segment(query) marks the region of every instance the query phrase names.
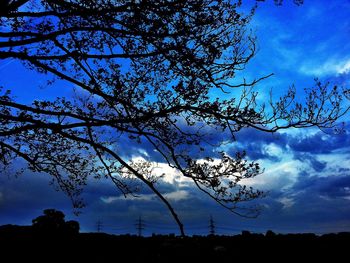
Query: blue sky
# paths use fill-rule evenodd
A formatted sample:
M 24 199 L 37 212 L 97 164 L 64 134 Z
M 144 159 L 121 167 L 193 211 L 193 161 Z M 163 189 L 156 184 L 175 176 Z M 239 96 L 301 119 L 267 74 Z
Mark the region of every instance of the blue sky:
M 165 171 L 168 175 L 158 185 L 178 211 L 187 228 L 188 234 L 208 234 L 209 215 L 213 215 L 218 227 L 218 233 L 237 233 L 244 229 L 256 232 L 265 232 L 268 228 L 278 232 L 314 232 L 319 233 L 345 231 L 350 231 L 350 124 L 347 120 L 349 115 L 342 119 L 346 122 L 344 133 L 338 135 L 328 134 L 316 129 L 282 131 L 273 135 L 246 129 L 237 135 L 237 142 L 225 146 L 226 151 L 234 153 L 237 149 L 246 149 L 250 159 L 259 161 L 265 169 L 264 174 L 246 183 L 268 191 L 268 196 L 255 202 L 264 208 L 258 219 L 247 219 L 238 217 L 229 213 L 200 193 L 187 181 L 177 176 L 177 172 L 170 169 L 161 163 L 156 164 L 160 173 Z M 259 52 L 240 76 L 248 79 L 273 73 L 275 74 L 257 87 L 260 102 L 267 100 L 270 88 L 276 97 L 284 93 L 290 85 L 295 84 L 301 100 L 304 88 L 312 86 L 315 76 L 349 88 L 350 70 L 350 1 L 339 0 L 329 1 L 306 1 L 301 7 L 296 6 L 290 1 L 285 1 L 284 6 L 275 7 L 271 0 L 260 4 L 251 26 L 257 37 Z M 108 181 L 91 179 L 83 195 L 87 205 L 78 218 L 73 215 L 71 204 L 67 197 L 50 186 L 47 176 L 25 172 L 22 176 L 14 178 L 12 171 L 0 175 L 0 223 L 30 224 L 32 219 L 40 214 L 43 209 L 51 207 L 61 209 L 69 218 L 79 220 L 83 231 L 94 231 L 97 220 L 103 221 L 103 231 L 114 233 L 136 233 L 134 222 L 141 215 L 146 223 L 146 233 L 177 232 L 177 228 L 164 206 L 149 192 L 145 191 L 139 199 L 123 199 Z M 0 61 L 0 85 L 11 88 L 20 101 L 29 102 L 37 98 L 49 98 L 71 94 L 71 87 L 60 83 L 47 88 L 42 76 L 26 70 L 15 61 Z M 141 149 L 139 145 L 124 145 L 126 157 L 139 158 L 147 155 L 156 160 L 158 156 L 152 155 L 149 145 L 144 144 Z M 224 134 L 218 134 L 214 140 L 221 140 Z

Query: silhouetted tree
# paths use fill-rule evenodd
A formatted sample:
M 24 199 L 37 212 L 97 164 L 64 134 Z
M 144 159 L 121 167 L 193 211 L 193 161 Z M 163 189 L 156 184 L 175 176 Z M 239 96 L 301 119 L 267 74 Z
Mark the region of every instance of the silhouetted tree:
M 78 234 L 80 229 L 79 224 L 77 221 L 65 221 L 65 216 L 63 212 L 55 210 L 56 209 L 47 209 L 43 211 L 45 215 L 42 215 L 32 220 L 34 230 L 39 233 L 50 234 L 61 234 L 65 235 L 74 234 Z
M 71 221 L 66 221 L 64 227 L 64 232 L 68 234 L 74 235 L 79 233 L 80 227 L 79 223 L 78 222 L 74 220 L 69 220 Z
M 268 230 L 265 235 L 266 237 L 271 238 L 276 236 L 276 235 L 272 230 Z
M 240 1 L 224 0 L 197 0 L 193 1 L 171 0 L 98 0 L 94 1 L 34 0 L 30 1 L 4 1 L 7 7 L 0 10 L 0 58 L 21 60 L 27 67 L 40 73 L 47 74 L 64 81 L 78 91 L 75 96 L 58 98 L 54 100 L 36 100 L 30 105 L 19 103 L 5 89 L 0 97 L 0 159 L 3 164 L 8 165 L 17 157 L 23 158 L 28 164 L 30 169 L 51 174 L 63 191 L 69 195 L 77 208 L 83 206 L 79 195 L 89 176 L 108 177 L 125 196 L 136 193 L 140 187 L 135 180 L 151 189 L 167 206 L 183 234 L 183 226 L 172 206 L 158 189 L 155 183 L 161 176 L 155 174 L 151 162 L 145 160 L 137 161 L 124 158 L 120 142 L 148 143 L 170 167 L 176 168 L 184 177 L 191 179 L 198 188 L 230 211 L 245 216 L 254 216 L 258 213 L 256 207 L 242 207 L 239 203 L 263 196 L 262 192 L 240 184 L 242 179 L 253 177 L 261 173 L 259 163 L 247 162 L 244 151 L 232 156 L 222 152 L 217 157 L 205 156 L 205 147 L 212 147 L 208 133 L 229 131 L 234 141 L 236 132 L 248 127 L 269 133 L 292 127 L 298 128 L 316 126 L 320 128 L 330 128 L 345 111 L 341 107 L 342 96 L 338 87 L 330 88 L 317 80 L 315 87 L 309 90 L 304 103 L 295 102 L 295 89 L 291 90 L 277 102 L 270 101 L 267 105 L 258 105 L 253 87 L 268 76 L 262 76 L 249 82 L 245 81 L 239 82 L 235 77 L 238 72 L 243 70 L 256 51 L 255 38 L 247 28 L 255 9 L 247 14 L 239 13 Z M 241 94 L 215 98 L 210 95 L 213 91 L 227 94 L 233 89 L 241 89 Z

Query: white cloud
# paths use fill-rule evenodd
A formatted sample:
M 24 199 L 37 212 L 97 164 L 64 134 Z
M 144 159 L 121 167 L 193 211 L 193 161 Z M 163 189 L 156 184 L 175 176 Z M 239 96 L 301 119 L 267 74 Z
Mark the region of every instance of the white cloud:
M 286 190 L 290 188 L 298 181 L 298 177 L 300 170 L 307 168 L 307 164 L 304 164 L 298 160 L 289 160 L 285 159 L 278 163 L 272 162 L 271 163 L 265 162 L 265 168 L 266 168 L 264 173 L 253 178 L 242 180 L 242 183 L 262 190 L 277 190 L 282 191 Z
M 155 195 L 153 194 L 140 194 L 136 196 L 129 196 L 125 198 L 123 195 L 117 196 L 113 196 L 103 197 L 99 198 L 105 203 L 109 204 L 115 202 L 119 200 L 129 200 L 146 201 L 150 201 L 155 198 Z
M 279 133 L 282 134 L 285 134 L 289 136 L 304 138 L 309 136 L 311 137 L 321 131 L 317 128 L 312 127 L 310 128 L 305 129 L 295 128 L 291 128 L 283 130 L 283 129 L 277 132 Z
M 350 194 L 349 196 L 345 196 L 344 198 L 345 200 L 349 200 L 350 202 Z
M 271 144 L 264 145 L 263 148 L 263 153 L 269 155 L 269 156 L 280 157 L 283 155 L 283 149 L 274 143 L 269 143 Z
M 158 183 L 165 183 L 170 184 L 174 186 L 179 189 L 193 185 L 193 181 L 189 178 L 185 177 L 176 169 L 169 166 L 168 164 L 164 163 L 151 162 L 151 169 L 152 175 L 160 178 Z M 124 200 L 149 201 L 156 200 L 157 196 L 154 194 L 139 194 L 136 196 L 127 196 L 126 199 L 123 195 L 117 196 L 105 196 L 100 198 L 102 202 L 109 204 L 120 200 Z M 170 201 L 177 201 L 184 200 L 189 198 L 189 193 L 184 190 L 175 190 L 177 191 L 169 192 L 162 195 Z M 132 161 L 136 163 L 139 162 L 143 162 L 148 161 L 140 156 L 132 156 Z
M 320 76 L 334 75 L 345 74 L 350 72 L 350 58 L 344 59 L 346 60 L 342 60 L 331 58 L 333 59 L 329 59 L 324 62 L 319 63 L 318 61 L 309 61 L 302 64 L 299 70 L 302 74 L 316 76 Z
M 193 184 L 193 181 L 189 178 L 186 177 L 182 175 L 180 171 L 176 169 L 171 167 L 166 163 L 161 163 L 149 161 L 144 158 L 140 156 L 133 156 L 131 160 L 132 161 L 136 163 L 139 162 L 150 162 L 151 164 L 151 169 L 152 175 L 160 178 L 159 182 L 163 182 L 178 186 L 179 187 L 184 187 L 189 186 Z
M 184 190 L 180 190 L 172 192 L 165 194 L 164 193 L 164 197 L 169 200 L 176 201 L 184 200 L 189 198 L 189 192 L 188 192 Z
M 319 177 L 332 176 L 343 176 L 344 174 L 344 169 L 350 169 L 350 162 L 348 161 L 350 157 L 350 155 L 342 152 L 340 151 L 335 151 L 331 154 L 321 154 L 317 155 L 318 160 L 327 163 L 327 166 L 323 173 L 322 173 L 318 175 Z
M 287 197 L 283 197 L 276 200 L 279 202 L 283 205 L 283 209 L 287 209 L 293 206 L 295 203 L 294 199 Z
M 350 72 L 350 58 L 347 62 L 339 67 L 338 72 L 340 74 L 345 74 Z
M 100 197 L 101 201 L 107 204 L 111 204 L 117 201 L 128 199 L 126 200 L 143 201 L 149 201 L 156 200 L 157 196 L 154 194 L 140 194 L 136 196 L 128 196 L 126 199 L 123 195 L 118 196 L 114 196 Z M 187 191 L 183 190 L 178 190 L 176 191 L 170 192 L 162 195 L 168 200 L 171 201 L 179 201 L 184 200 L 189 198 L 189 194 Z
M 163 163 L 158 163 L 153 167 L 155 167 L 153 170 L 154 174 L 159 176 L 162 175 L 164 176 L 161 179 L 162 181 L 173 185 L 177 185 L 179 187 L 183 187 L 191 185 L 193 183 L 191 179 L 183 176 L 177 169 L 171 167 L 167 164 Z

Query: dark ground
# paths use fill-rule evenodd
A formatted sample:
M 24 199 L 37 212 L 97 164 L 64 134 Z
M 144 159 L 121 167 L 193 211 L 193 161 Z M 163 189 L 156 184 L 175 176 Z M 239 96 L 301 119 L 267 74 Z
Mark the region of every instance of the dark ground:
M 174 236 L 155 236 L 146 238 L 126 235 L 122 236 L 117 236 L 100 233 L 65 234 L 59 233 L 36 233 L 31 227 L 13 226 L 0 226 L 0 262 L 179 262 L 183 263 L 188 262 L 242 262 L 260 261 L 265 262 L 271 261 L 286 262 L 305 262 L 305 260 L 315 262 L 319 260 L 331 262 L 349 262 L 350 233 L 342 233 L 319 236 L 312 234 L 299 234 L 281 235 L 270 232 L 266 235 L 244 232 L 240 235 L 232 236 L 196 236 L 183 238 Z

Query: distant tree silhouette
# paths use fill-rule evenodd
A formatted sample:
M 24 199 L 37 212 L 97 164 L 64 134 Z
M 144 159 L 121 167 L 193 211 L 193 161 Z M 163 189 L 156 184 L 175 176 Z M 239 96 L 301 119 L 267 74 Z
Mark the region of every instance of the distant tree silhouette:
M 241 234 L 242 237 L 248 237 L 252 235 L 250 232 L 251 231 L 243 230 Z
M 222 206 L 237 214 L 244 216 L 257 216 L 257 207 L 242 206 L 242 201 L 249 201 L 264 196 L 262 192 L 241 184 L 242 179 L 251 178 L 261 173 L 259 163 L 246 161 L 245 152 L 237 152 L 234 156 L 223 152 L 215 156 L 207 156 L 205 148 L 213 146 L 209 134 L 228 131 L 235 141 L 235 133 L 245 128 L 249 128 L 267 132 L 275 132 L 281 129 L 310 127 L 333 128 L 336 120 L 346 112 L 341 103 L 344 97 L 340 89 L 317 81 L 314 87 L 308 90 L 304 103 L 295 102 L 296 91 L 292 89 L 279 100 L 258 105 L 253 87 L 269 76 L 261 76 L 249 81 L 236 79 L 236 74 L 244 69 L 256 51 L 256 39 L 247 28 L 255 9 L 246 14 L 239 13 L 240 1 L 222 0 L 198 0 L 194 1 L 172 0 L 119 0 L 83 0 L 69 1 L 61 0 L 21 1 L 1 1 L 4 7 L 0 9 L 0 59 L 11 59 L 22 61 L 27 68 L 55 77 L 47 83 L 51 84 L 56 77 L 77 91 L 75 96 L 58 98 L 53 100 L 36 100 L 31 104 L 24 104 L 18 101 L 5 88 L 0 95 L 0 160 L 6 167 L 16 158 L 24 159 L 31 170 L 50 174 L 63 191 L 69 195 L 75 207 L 84 206 L 79 195 L 89 176 L 108 177 L 125 196 L 136 194 L 142 184 L 153 191 L 168 208 L 184 235 L 183 225 L 174 209 L 155 184 L 161 176 L 155 173 L 150 160 L 130 160 L 123 155 L 122 142 L 149 145 L 165 163 L 174 168 Z M 240 89 L 241 95 L 223 96 L 234 89 Z M 48 214 L 35 224 L 51 220 Z M 210 96 L 214 91 L 223 94 L 216 98 Z
M 32 220 L 34 230 L 39 233 L 50 234 L 75 234 L 79 233 L 79 223 L 76 221 L 67 221 L 67 222 L 64 220 L 65 216 L 63 212 L 55 210 L 56 209 L 47 209 L 45 210 L 44 211 L 44 215 L 42 215 Z
M 271 238 L 276 236 L 276 235 L 272 230 L 268 230 L 265 235 L 266 237 Z
M 64 232 L 68 234 L 78 234 L 80 230 L 80 226 L 78 222 L 74 220 L 69 220 L 71 221 L 66 221 L 64 227 Z

